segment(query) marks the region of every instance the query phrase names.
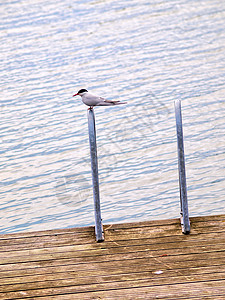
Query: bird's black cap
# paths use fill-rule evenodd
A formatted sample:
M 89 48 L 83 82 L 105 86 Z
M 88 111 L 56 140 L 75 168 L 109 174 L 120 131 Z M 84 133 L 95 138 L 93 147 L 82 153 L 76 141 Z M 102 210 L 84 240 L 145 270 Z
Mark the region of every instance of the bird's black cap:
M 86 92 L 89 92 L 85 89 L 80 89 L 78 92 L 78 94 Z

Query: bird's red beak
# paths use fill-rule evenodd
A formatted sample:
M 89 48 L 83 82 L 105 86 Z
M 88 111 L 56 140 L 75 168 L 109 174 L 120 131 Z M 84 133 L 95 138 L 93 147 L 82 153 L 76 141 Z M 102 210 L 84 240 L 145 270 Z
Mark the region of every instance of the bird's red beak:
M 78 93 L 77 93 L 73 95 L 73 97 L 79 95 Z

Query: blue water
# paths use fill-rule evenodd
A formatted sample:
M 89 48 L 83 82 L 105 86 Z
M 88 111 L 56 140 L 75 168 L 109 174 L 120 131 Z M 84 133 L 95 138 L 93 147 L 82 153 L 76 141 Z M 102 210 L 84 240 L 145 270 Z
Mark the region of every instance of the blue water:
M 78 97 L 72 98 L 73 94 L 81 88 L 110 99 L 128 101 L 127 105 L 115 107 L 99 107 L 95 109 L 99 163 L 100 190 L 103 224 L 173 218 L 179 217 L 179 198 L 174 100 L 182 99 L 189 208 L 191 216 L 225 213 L 225 157 L 224 142 L 225 124 L 224 120 L 225 110 L 225 36 L 224 32 L 225 2 L 213 0 L 199 1 L 151 1 L 144 0 L 116 1 L 110 0 L 89 1 L 51 0 L 15 1 L 0 3 L 1 68 L 0 119 L 0 232 L 5 233 L 93 225 L 94 220 L 87 124 L 87 108 Z

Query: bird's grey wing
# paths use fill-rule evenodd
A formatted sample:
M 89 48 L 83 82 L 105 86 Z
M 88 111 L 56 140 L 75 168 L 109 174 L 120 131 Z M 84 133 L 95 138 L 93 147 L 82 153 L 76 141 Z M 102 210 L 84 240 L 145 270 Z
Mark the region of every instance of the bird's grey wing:
M 102 101 L 100 98 L 100 97 L 90 94 L 86 94 L 88 95 L 85 95 L 84 99 L 83 99 L 85 104 L 92 106 L 98 105 L 98 103 Z

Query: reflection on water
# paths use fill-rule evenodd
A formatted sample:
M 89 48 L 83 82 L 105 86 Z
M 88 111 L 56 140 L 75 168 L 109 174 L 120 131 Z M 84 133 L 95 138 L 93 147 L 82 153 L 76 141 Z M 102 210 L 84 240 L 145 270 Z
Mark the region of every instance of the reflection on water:
M 179 217 L 179 199 L 176 148 L 176 137 L 173 100 L 182 99 L 189 206 L 191 216 L 225 213 L 224 169 L 225 165 L 224 136 L 225 89 L 224 78 L 225 72 L 224 29 L 225 3 L 221 1 L 155 1 L 151 4 L 147 1 L 75 1 L 51 1 L 36 0 L 23 2 L 15 0 L 0 5 L 1 19 L 1 77 L 0 128 L 1 152 L 0 161 L 1 233 L 90 225 L 94 223 L 86 109 L 80 100 L 70 97 L 80 88 L 86 88 L 92 92 L 108 98 L 128 101 L 127 106 L 95 108 L 96 119 L 102 211 L 103 223 L 138 221 Z

